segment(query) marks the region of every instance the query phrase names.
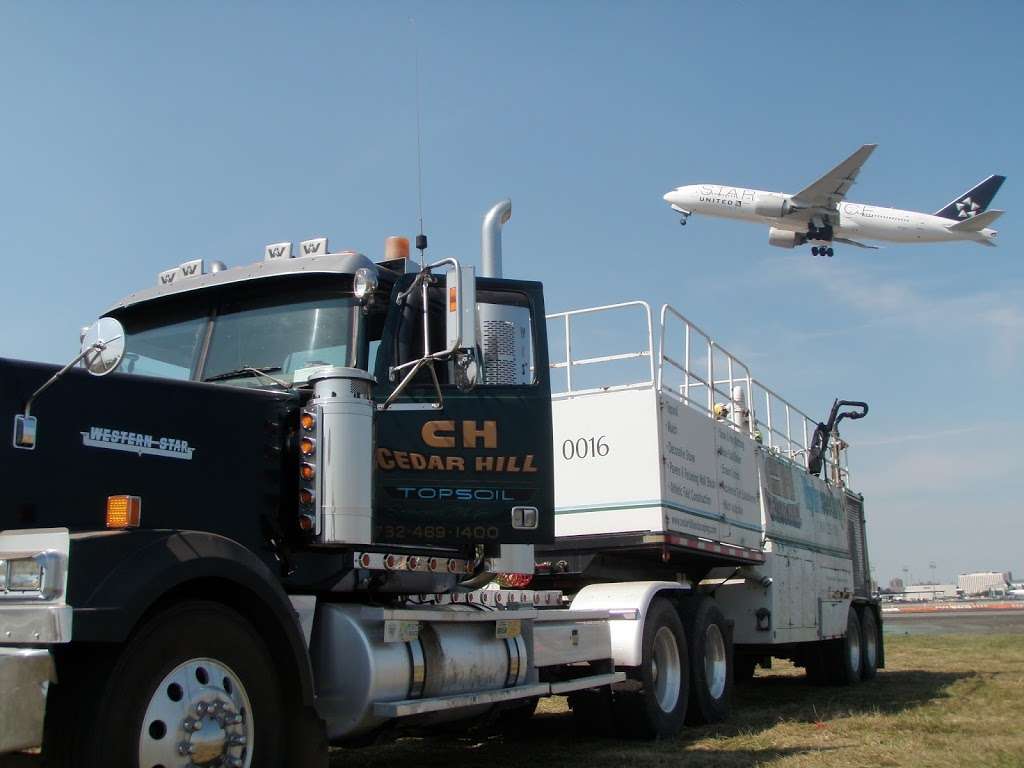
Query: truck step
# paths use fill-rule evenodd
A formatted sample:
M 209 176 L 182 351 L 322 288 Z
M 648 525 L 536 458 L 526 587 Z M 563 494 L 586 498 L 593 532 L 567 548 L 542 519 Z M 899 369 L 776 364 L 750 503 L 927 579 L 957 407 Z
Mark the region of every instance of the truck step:
M 411 716 L 452 709 L 497 703 L 551 695 L 562 695 L 568 692 L 610 685 L 625 679 L 624 673 L 604 673 L 556 683 L 547 683 L 526 685 L 490 691 L 468 693 L 430 698 L 387 702 L 375 702 L 374 707 L 374 714 L 380 717 L 395 718 Z

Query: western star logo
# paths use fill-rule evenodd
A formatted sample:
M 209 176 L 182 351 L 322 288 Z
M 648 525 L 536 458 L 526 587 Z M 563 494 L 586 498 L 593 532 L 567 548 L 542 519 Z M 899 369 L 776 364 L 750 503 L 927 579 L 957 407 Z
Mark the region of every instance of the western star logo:
M 959 218 L 970 218 L 976 215 L 981 207 L 968 196 L 956 203 Z
M 83 445 L 90 447 L 129 452 L 140 455 L 145 454 L 164 457 L 191 460 L 194 449 L 184 440 L 166 437 L 157 437 L 147 434 L 91 426 L 88 432 L 81 432 Z

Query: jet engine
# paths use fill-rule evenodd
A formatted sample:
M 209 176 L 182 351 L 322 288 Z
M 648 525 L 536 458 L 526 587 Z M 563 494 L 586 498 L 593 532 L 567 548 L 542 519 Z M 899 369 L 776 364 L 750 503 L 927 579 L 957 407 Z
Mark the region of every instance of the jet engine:
M 783 195 L 774 193 L 758 193 L 757 197 L 753 205 L 754 213 L 759 216 L 773 218 L 780 218 L 791 212 L 791 206 L 787 197 Z
M 807 235 L 802 233 L 771 227 L 769 231 L 769 244 L 773 246 L 790 249 L 803 244 L 807 242 Z

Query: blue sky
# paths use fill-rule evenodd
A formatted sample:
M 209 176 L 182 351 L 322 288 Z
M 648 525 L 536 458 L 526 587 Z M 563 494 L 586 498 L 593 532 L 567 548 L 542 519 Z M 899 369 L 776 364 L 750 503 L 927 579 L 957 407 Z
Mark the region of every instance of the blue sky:
M 301 3 L 297 9 L 265 3 L 75 4 L 0 3 L 0 225 L 5 293 L 0 309 L 0 355 L 60 362 L 75 354 L 79 329 L 122 295 L 154 282 L 159 271 L 191 258 L 222 259 L 231 265 L 258 260 L 264 243 L 328 234 L 333 248 L 352 247 L 376 257 L 387 234 L 414 232 L 416 220 L 415 127 L 411 15 L 419 31 L 423 97 L 424 213 L 433 255 L 477 259 L 480 215 L 495 200 L 511 195 L 515 211 L 505 236 L 506 275 L 544 280 L 550 309 L 563 309 L 635 298 L 672 303 L 750 363 L 756 376 L 822 419 L 834 396 L 870 401 L 871 416 L 846 428 L 856 486 L 867 496 L 873 565 L 883 583 L 906 566 L 917 580 L 973 569 L 1024 569 L 1024 414 L 1024 265 L 1021 260 L 1020 195 L 1024 5 L 1009 1 L 970 8 L 953 2 L 891 4 L 608 2 Z M 997 250 L 968 244 L 838 250 L 831 261 L 769 247 L 762 227 L 694 217 L 683 230 L 660 198 L 675 185 L 709 181 L 795 192 L 865 142 L 880 143 L 849 197 L 857 201 L 933 211 L 991 172 L 1009 176 L 995 203 L 1005 210 Z M 608 342 L 632 344 L 613 330 Z

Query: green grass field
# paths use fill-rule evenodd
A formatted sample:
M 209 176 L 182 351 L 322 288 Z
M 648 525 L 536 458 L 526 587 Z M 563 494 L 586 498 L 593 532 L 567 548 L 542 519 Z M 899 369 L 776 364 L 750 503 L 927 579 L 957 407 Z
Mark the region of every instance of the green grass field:
M 753 683 L 737 690 L 732 719 L 723 725 L 687 729 L 679 739 L 652 743 L 578 737 L 563 698 L 543 701 L 537 714 L 520 732 L 503 734 L 487 728 L 457 729 L 425 737 L 407 736 L 368 748 L 336 750 L 331 754 L 333 768 L 392 768 L 397 765 L 494 768 L 553 765 L 587 768 L 638 766 L 699 766 L 703 768 L 804 767 L 957 766 L 1024 766 L 1024 635 L 891 636 L 886 638 L 887 666 L 875 681 L 848 688 L 823 688 L 808 684 L 800 670 L 783 663 L 769 671 L 760 670 Z

